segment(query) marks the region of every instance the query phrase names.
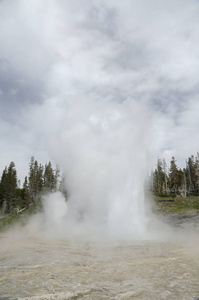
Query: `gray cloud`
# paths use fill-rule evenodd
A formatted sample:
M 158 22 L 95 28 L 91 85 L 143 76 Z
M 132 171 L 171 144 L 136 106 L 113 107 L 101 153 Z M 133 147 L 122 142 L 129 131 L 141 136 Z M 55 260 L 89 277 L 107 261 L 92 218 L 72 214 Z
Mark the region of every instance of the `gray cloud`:
M 34 155 L 43 159 L 46 152 L 46 141 L 50 134 L 52 128 L 58 128 L 64 113 L 66 103 L 70 97 L 88 98 L 99 101 L 123 101 L 129 97 L 145 104 L 152 115 L 154 120 L 154 131 L 157 154 L 173 153 L 182 161 L 188 155 L 196 153 L 198 149 L 198 135 L 196 110 L 198 101 L 199 81 L 199 43 L 199 28 L 198 24 L 199 2 L 194 0 L 150 1 L 126 0 L 122 2 L 113 0 L 108 1 L 98 0 L 94 2 L 89 0 L 77 1 L 42 1 L 9 0 L 0 2 L 0 103 L 1 107 L 0 116 L 1 120 L 0 135 L 4 143 L 1 168 L 11 160 L 23 160 L 24 153 Z M 16 149 L 19 145 L 13 138 L 16 134 L 20 137 L 20 146 L 17 157 L 13 152 L 6 149 Z
M 6 121 L 15 122 L 17 118 L 17 115 L 19 115 L 21 110 L 25 107 L 30 103 L 41 103 L 42 99 L 42 90 L 41 85 L 39 81 L 31 81 L 24 77 L 19 78 L 17 73 L 12 70 L 12 69 L 7 67 L 6 71 L 0 68 L 0 102 L 1 104 L 0 117 Z

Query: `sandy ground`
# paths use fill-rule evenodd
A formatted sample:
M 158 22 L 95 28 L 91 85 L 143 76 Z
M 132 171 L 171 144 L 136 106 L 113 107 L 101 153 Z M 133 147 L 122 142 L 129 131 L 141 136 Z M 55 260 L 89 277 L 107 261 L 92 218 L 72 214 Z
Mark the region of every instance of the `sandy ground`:
M 199 252 L 198 241 L 187 242 L 183 241 L 174 242 L 168 241 L 163 242 L 159 241 L 154 241 L 102 242 L 91 242 L 59 240 L 51 240 L 27 238 L 6 239 L 6 234 L 2 234 L 0 240 L 0 300 L 13 299 L 106 299 L 169 299 L 184 300 L 199 299 Z

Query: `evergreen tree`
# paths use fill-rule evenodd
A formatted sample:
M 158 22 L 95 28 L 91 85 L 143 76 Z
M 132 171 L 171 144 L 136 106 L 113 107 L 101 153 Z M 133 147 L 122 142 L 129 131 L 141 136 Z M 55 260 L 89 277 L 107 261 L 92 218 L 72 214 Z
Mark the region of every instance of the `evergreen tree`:
M 195 194 L 197 189 L 197 179 L 196 170 L 196 166 L 195 162 L 194 157 L 192 154 L 191 157 L 188 158 L 186 166 L 187 174 L 188 190 L 190 194 Z
M 3 211 L 9 213 L 13 208 L 17 211 L 23 210 L 24 208 L 28 207 L 32 204 L 38 204 L 42 193 L 49 192 L 55 192 L 58 188 L 60 173 L 60 171 L 57 166 L 54 171 L 51 162 L 45 165 L 45 168 L 34 159 L 32 156 L 29 166 L 29 172 L 28 177 L 26 176 L 24 181 L 23 188 L 20 188 L 20 181 L 17 180 L 17 174 L 14 162 L 11 162 L 8 168 L 7 167 L 3 170 L 0 182 L 0 207 L 3 207 Z
M 39 168 L 37 160 L 34 159 L 34 157 L 31 157 L 31 161 L 29 167 L 29 173 L 28 182 L 29 190 L 31 201 L 31 203 L 34 203 L 36 201 L 36 197 L 38 193 L 40 190 L 40 183 L 41 185 L 40 178 L 40 174 L 41 170 L 39 170 Z
M 181 170 L 180 169 L 181 175 L 180 174 L 181 180 L 181 184 L 179 188 L 180 195 L 185 198 L 187 197 L 187 184 L 186 173 L 186 169 L 183 169 L 183 171 Z
M 64 195 L 64 196 L 67 201 L 68 196 L 68 192 L 66 188 L 66 180 L 64 175 L 62 173 L 62 178 L 59 184 L 59 188 L 58 188 L 60 192 Z
M 165 193 L 165 174 L 163 170 L 163 165 L 161 160 L 159 158 L 157 162 L 157 167 L 154 172 L 153 181 L 153 186 L 154 192 L 158 194 L 159 195 L 164 195 Z
M 43 189 L 44 184 L 43 175 L 43 171 L 44 169 L 42 165 L 41 164 L 37 167 L 36 172 L 36 193 L 40 193 Z
M 56 165 L 55 174 L 55 182 L 56 190 L 60 189 L 59 188 L 59 184 L 60 178 L 59 180 L 60 176 L 60 170 L 58 166 L 59 165 Z
M 44 176 L 44 190 L 50 192 L 56 191 L 57 185 L 57 179 L 55 173 L 54 175 L 54 170 L 53 170 L 51 162 L 49 162 L 49 163 L 45 165 Z
M 22 197 L 23 201 L 23 205 L 27 207 L 31 204 L 31 197 L 29 189 L 28 180 L 27 176 L 26 175 L 23 185 L 23 192 Z
M 172 159 L 170 163 L 170 170 L 169 177 L 170 189 L 171 193 L 172 193 L 176 196 L 178 191 L 179 181 L 179 174 L 178 169 L 176 163 L 176 161 L 174 157 L 172 157 Z
M 1 186 L 0 191 L 1 203 L 5 204 L 4 205 L 4 212 L 7 213 L 11 212 L 12 209 L 16 203 L 17 197 L 17 173 L 16 171 L 14 162 L 11 162 L 8 168 L 6 166 L 5 169 L 4 168 L 3 173 L 1 179 Z
M 0 187 L 0 203 L 2 207 L 3 203 L 5 203 L 6 199 L 7 181 L 7 177 L 8 173 L 7 166 L 6 166 L 2 173 Z
M 169 178 L 168 180 L 167 169 L 167 165 L 165 161 L 165 159 L 163 159 L 163 164 L 162 162 L 163 168 L 164 177 L 163 188 L 163 194 L 165 195 L 169 195 L 170 192 L 168 182 Z
M 199 152 L 197 152 L 197 154 L 195 164 L 195 169 L 196 183 L 195 181 L 196 187 L 196 194 L 199 195 Z

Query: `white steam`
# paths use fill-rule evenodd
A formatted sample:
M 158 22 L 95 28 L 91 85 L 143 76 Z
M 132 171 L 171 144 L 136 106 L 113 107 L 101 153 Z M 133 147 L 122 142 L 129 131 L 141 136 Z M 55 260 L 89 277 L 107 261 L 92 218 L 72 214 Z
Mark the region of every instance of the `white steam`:
M 80 225 L 88 230 L 104 230 L 108 235 L 112 236 L 128 238 L 141 238 L 146 236 L 147 232 L 147 215 L 144 196 L 144 185 L 147 168 L 147 160 L 149 149 L 149 122 L 145 108 L 140 104 L 130 99 L 121 103 L 105 102 L 96 102 L 87 99 L 73 100 L 69 102 L 64 121 L 56 137 L 51 144 L 51 151 L 55 160 L 63 170 L 65 177 L 65 184 L 69 195 L 66 209 L 55 206 L 52 210 L 51 199 L 45 200 L 46 213 L 51 218 L 55 217 L 61 220 L 58 216 L 60 211 L 62 212 L 61 218 L 67 213 L 65 226 L 68 226 L 69 222 Z
M 56 192 L 44 197 L 43 199 L 44 209 L 44 223 L 45 221 L 46 228 L 50 228 L 52 230 L 58 231 L 62 230 L 63 226 L 65 225 L 65 221 L 67 214 L 67 204 L 66 204 L 64 196 L 60 192 Z

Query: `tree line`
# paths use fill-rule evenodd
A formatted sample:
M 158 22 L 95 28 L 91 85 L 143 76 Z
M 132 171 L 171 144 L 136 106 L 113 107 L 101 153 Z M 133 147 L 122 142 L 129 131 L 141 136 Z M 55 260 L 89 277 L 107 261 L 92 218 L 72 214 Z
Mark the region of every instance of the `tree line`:
M 67 199 L 67 192 L 63 184 L 64 178 L 60 179 L 60 170 L 56 167 L 54 170 L 51 162 L 49 162 L 43 166 L 36 160 L 32 156 L 29 166 L 29 171 L 28 176 L 26 176 L 22 187 L 21 188 L 17 177 L 17 173 L 14 162 L 11 162 L 10 165 L 3 170 L 0 182 L 0 210 L 5 213 L 9 213 L 13 211 L 19 212 L 31 206 L 39 203 L 43 194 L 61 190 Z M 186 165 L 184 169 L 178 168 L 175 157 L 172 157 L 169 167 L 166 163 L 164 159 L 158 159 L 156 168 L 149 177 L 150 189 L 155 195 L 162 196 L 179 196 L 186 197 L 190 195 L 195 195 L 199 196 L 199 153 L 195 156 L 191 155 L 186 161 Z
M 5 213 L 9 213 L 13 211 L 19 212 L 37 203 L 41 200 L 41 196 L 45 193 L 49 192 L 53 192 L 63 189 L 62 181 L 60 179 L 60 172 L 58 168 L 53 169 L 51 161 L 44 165 L 39 164 L 32 156 L 29 166 L 29 172 L 24 181 L 22 188 L 20 186 L 19 181 L 17 177 L 17 173 L 14 162 L 11 162 L 10 165 L 3 170 L 0 182 L 0 209 Z M 64 194 L 66 192 L 63 190 Z
M 179 196 L 186 197 L 190 195 L 199 195 L 199 152 L 196 156 L 192 155 L 186 160 L 186 166 L 182 169 L 177 167 L 176 158 L 173 156 L 168 167 L 164 159 L 158 159 L 156 169 L 152 172 L 150 180 L 151 184 L 151 189 L 153 193 L 159 196 Z

